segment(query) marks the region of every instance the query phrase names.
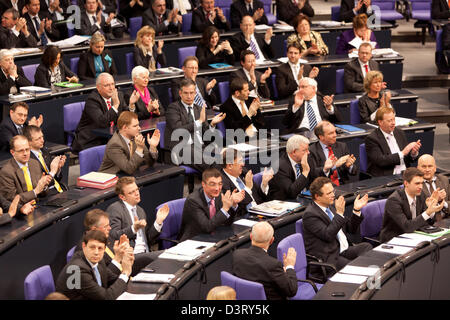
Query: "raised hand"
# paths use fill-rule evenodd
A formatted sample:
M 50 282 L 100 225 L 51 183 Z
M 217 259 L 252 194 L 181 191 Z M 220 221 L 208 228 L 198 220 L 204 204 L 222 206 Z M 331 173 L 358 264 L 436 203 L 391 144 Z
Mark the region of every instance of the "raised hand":
M 326 172 L 327 172 L 332 168 L 334 167 L 337 161 L 337 159 L 334 155 L 328 158 L 327 158 L 324 164 L 323 170 Z
M 343 216 L 345 211 L 345 200 L 343 196 L 341 196 L 335 200 L 335 205 L 336 211 L 339 215 Z
M 17 208 L 20 200 L 20 195 L 16 195 L 10 205 L 10 206 L 8 210 L 8 214 L 11 216 L 9 217 L 13 217 L 15 216 L 17 212 Z M 0 208 L 1 210 L 1 206 Z
M 345 155 L 343 156 L 338 159 L 337 160 L 335 164 L 336 167 L 338 168 L 345 164 L 350 156 L 351 155 Z
M 212 89 L 216 84 L 217 83 L 216 79 L 214 79 L 209 82 L 208 83 L 206 86 L 206 91 L 208 91 Z
M 306 177 L 308 177 L 310 171 L 310 167 L 308 163 L 308 153 L 305 153 L 302 158 L 301 160 L 302 174 Z
M 51 181 L 53 179 L 51 175 L 47 175 L 43 174 L 43 175 L 38 182 L 34 190 L 36 195 L 37 195 L 44 191 L 45 189 Z
M 354 201 L 354 207 L 353 205 L 354 210 L 359 211 L 365 206 L 367 205 L 368 201 L 368 194 L 366 194 L 362 197 L 360 199 L 360 195 L 358 194 Z
M 261 76 L 261 83 L 265 83 L 267 78 L 269 78 L 272 72 L 271 68 L 269 67 Z
M 284 269 L 288 266 L 295 266 L 297 253 L 296 252 L 294 248 L 290 247 L 288 250 L 287 254 L 285 253 L 283 253 L 283 265 Z
M 264 169 L 262 180 L 262 185 L 264 189 L 266 188 L 270 180 L 273 178 L 274 174 L 273 168 L 269 168 L 269 170 L 266 166 Z
M 311 78 L 314 78 L 318 76 L 319 72 L 319 69 L 317 67 L 313 67 L 309 74 L 310 79 Z
M 140 98 L 141 100 L 140 94 L 136 91 L 138 90 L 133 90 L 133 91 L 130 97 L 129 104 L 131 106 L 136 104 L 139 100 Z M 151 112 L 150 109 L 149 112 Z
M 160 141 L 160 131 L 157 129 L 156 128 L 152 136 L 150 138 L 150 134 L 147 134 L 147 141 L 149 145 L 152 150 L 156 150 L 157 147 Z
M 211 122 L 211 126 L 214 127 L 219 123 L 225 119 L 226 115 L 226 113 L 220 113 L 215 116 L 214 117 Z
M 245 190 L 241 190 L 239 193 L 236 188 L 231 195 L 232 202 L 232 206 L 234 207 L 239 203 L 245 198 Z
M 323 102 L 325 106 L 328 110 L 330 110 L 333 102 L 334 95 L 330 95 L 332 96 L 324 96 L 323 98 Z
M 66 77 L 67 80 L 71 83 L 78 83 L 79 79 L 75 76 L 71 77 Z
M 120 104 L 120 101 L 118 96 L 118 92 L 117 88 L 114 88 L 114 90 L 111 98 L 113 106 L 114 106 L 117 110 Z
M 248 116 L 251 117 L 255 116 L 256 115 L 258 110 L 261 106 L 261 104 L 259 98 L 254 98 L 249 108 Z
M 233 205 L 233 201 L 232 199 L 230 190 L 227 190 L 224 194 L 223 193 L 221 197 L 222 199 L 222 208 L 227 212 Z
M 246 187 L 250 189 L 251 191 L 253 187 L 253 175 L 252 170 L 249 170 L 245 176 L 245 179 L 244 177 Z
M 265 41 L 268 42 L 270 41 L 273 35 L 273 30 L 274 29 L 270 28 L 266 30 L 265 37 Z
M 29 214 L 33 213 L 34 209 L 35 209 L 34 202 L 33 200 L 26 203 L 21 207 L 20 212 L 25 215 L 29 215 Z
M 356 159 L 354 155 L 353 154 L 351 155 L 347 158 L 346 164 L 345 162 L 346 167 L 350 167 L 355 163 Z
M 162 225 L 162 224 L 167 217 L 169 213 L 170 210 L 167 204 L 166 204 L 158 210 L 156 216 L 156 220 L 157 224 Z
M 298 107 L 302 105 L 304 102 L 304 98 L 303 94 L 299 91 L 297 91 L 297 92 L 294 99 L 294 106 Z
M 202 107 L 199 118 L 200 123 L 204 123 L 206 120 L 206 106 L 205 103 Z
M 140 133 L 138 134 L 137 134 L 134 140 L 136 145 L 136 151 L 139 151 L 137 152 L 142 153 L 145 147 L 145 140 L 141 133 Z

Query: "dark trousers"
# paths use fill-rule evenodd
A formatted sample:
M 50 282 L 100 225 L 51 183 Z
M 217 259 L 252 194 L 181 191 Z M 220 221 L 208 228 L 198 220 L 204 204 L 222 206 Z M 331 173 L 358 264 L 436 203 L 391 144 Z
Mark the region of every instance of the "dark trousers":
M 133 264 L 131 276 L 135 276 L 144 268 L 149 264 L 155 260 L 163 251 L 161 250 L 157 250 L 159 251 L 154 251 L 136 254 L 135 259 Z
M 356 244 L 351 246 L 340 254 L 336 262 L 336 267 L 338 271 L 341 269 L 351 261 L 355 259 L 359 256 L 366 252 L 371 250 L 372 249 L 372 245 L 368 243 L 362 242 L 363 243 Z

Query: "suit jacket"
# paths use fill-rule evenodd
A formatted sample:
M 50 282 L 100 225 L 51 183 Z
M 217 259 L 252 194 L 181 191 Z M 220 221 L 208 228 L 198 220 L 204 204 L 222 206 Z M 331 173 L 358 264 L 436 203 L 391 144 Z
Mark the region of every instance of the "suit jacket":
M 325 154 L 319 141 L 318 141 L 309 145 L 310 157 L 311 162 L 314 163 L 314 167 L 322 171 L 325 161 L 326 161 Z M 340 184 L 344 184 L 349 182 L 349 175 L 356 175 L 358 170 L 357 169 L 356 161 L 349 169 L 345 164 L 338 168 L 337 168 L 339 179 Z M 346 144 L 342 142 L 336 141 L 337 142 L 333 145 L 331 147 L 336 158 L 340 159 L 339 158 L 345 155 L 349 155 L 350 153 Z M 331 169 L 329 176 L 332 175 L 334 170 Z
M 318 257 L 324 262 L 335 265 L 340 254 L 340 245 L 337 236 L 340 229 L 342 229 L 344 234 L 351 233 L 353 234 L 357 232 L 359 226 L 363 219 L 362 215 L 358 217 L 357 215 L 352 213 L 351 217 L 343 217 L 337 214 L 334 206 L 329 207 L 334 216 L 332 221 L 325 212 L 313 201 L 306 209 L 303 216 L 303 234 L 306 253 Z
M 286 98 L 290 96 L 298 89 L 298 85 L 296 80 L 292 72 L 291 66 L 287 63 L 283 63 L 282 65 L 275 69 L 275 73 L 276 77 L 275 78 L 276 86 L 278 93 L 278 98 L 281 99 Z M 303 73 L 303 77 L 309 77 L 309 73 L 310 73 L 312 69 L 311 65 L 304 64 Z
M 11 202 L 9 201 L 0 194 L 0 207 L 2 208 L 3 212 L 3 213 L 0 217 L 0 225 L 3 225 L 8 223 L 12 221 L 12 219 L 8 212 Z M 19 209 L 20 208 L 16 209 L 19 210 Z
M 214 19 L 214 23 L 212 23 L 209 19 L 207 20 L 205 15 L 201 6 L 200 6 L 193 10 L 192 15 L 192 21 L 191 32 L 194 33 L 203 33 L 206 27 L 213 25 L 220 30 L 230 31 L 231 27 L 229 21 L 223 22 L 220 19 L 216 13 L 216 18 Z
M 251 124 L 258 130 L 265 128 L 265 119 L 259 108 L 256 115 L 251 118 L 247 116 L 243 117 L 240 108 L 234 103 L 231 95 L 220 107 L 220 112 L 226 113 L 226 117 L 223 121 L 227 129 L 235 129 L 233 130 L 241 129 L 245 131 Z M 250 105 L 254 98 L 249 97 L 245 102 L 248 109 Z
M 12 8 L 11 0 L 0 0 L 0 14 L 2 15 L 7 9 Z M 19 13 L 22 17 L 22 10 L 26 3 L 26 0 L 18 0 L 18 5 Z
M 216 213 L 212 219 L 210 219 L 209 207 L 204 194 L 203 188 L 199 188 L 189 195 L 186 199 L 182 215 L 181 227 L 178 236 L 178 240 L 183 241 L 194 237 L 200 234 L 209 233 L 213 232 L 219 226 L 232 223 L 236 213 L 232 207 L 228 212 L 230 217 L 228 219 L 221 210 L 222 204 L 221 196 L 215 198 L 215 203 Z
M 36 70 L 35 77 L 35 85 L 37 86 L 50 88 L 52 84 L 51 85 L 51 80 L 50 69 L 46 67 L 43 63 L 41 63 Z M 58 66 L 61 74 L 61 80 L 62 82 L 67 81 L 66 77 L 70 77 L 77 76 L 63 63 L 65 62 L 61 61 L 60 62 Z
M 278 20 L 281 20 L 291 25 L 292 25 L 294 18 L 300 14 L 303 14 L 311 18 L 315 15 L 314 10 L 310 4 L 308 0 L 306 0 L 304 7 L 300 10 L 297 5 L 293 4 L 292 0 L 277 0 L 276 2 L 277 12 L 277 16 Z
M 153 166 L 155 159 L 151 156 L 147 147 L 144 148 L 144 156 L 142 157 L 135 152 L 136 148 L 136 144 L 132 140 L 132 154 L 130 157 L 130 151 L 125 141 L 120 134 L 116 131 L 108 142 L 106 146 L 105 152 L 102 163 L 100 167 L 99 172 L 114 174 L 116 174 L 120 172 L 129 175 L 133 175 L 139 167 L 145 164 L 149 166 Z
M 336 54 L 343 54 L 347 55 L 350 50 L 356 48 L 349 43 L 355 38 L 355 34 L 353 29 L 343 31 L 339 38 L 336 49 Z M 370 41 L 372 42 L 376 42 L 376 38 L 374 33 L 372 30 L 370 37 Z M 376 47 L 376 48 L 380 48 L 377 42 Z
M 167 0 L 166 2 L 166 6 L 168 10 L 169 8 L 171 11 L 174 7 L 174 5 L 173 0 Z M 194 10 L 195 7 L 197 7 L 197 1 L 193 0 L 189 0 L 189 2 L 191 6 L 191 11 Z
M 446 19 L 450 18 L 450 11 L 448 2 L 445 0 L 432 0 L 431 11 L 431 18 L 434 19 Z
M 235 61 L 240 61 L 240 55 L 242 51 L 248 49 L 251 45 L 245 40 L 245 36 L 242 32 L 238 32 L 229 40 L 235 56 Z M 259 48 L 263 54 L 265 59 L 271 59 L 275 57 L 274 49 L 272 43 L 268 44 L 265 41 L 264 34 L 258 33 L 254 33 L 255 38 Z
M 426 198 L 423 193 L 419 196 L 416 197 L 416 218 L 412 219 L 409 203 L 404 189 L 398 189 L 388 197 L 386 202 L 380 238 L 381 242 L 386 242 L 400 234 L 413 232 L 421 227 L 434 223 L 434 219 L 429 219 L 425 221 L 421 214 L 427 209 L 425 202 Z
M 25 77 L 22 67 L 18 66 L 17 67 L 17 72 L 18 76 L 15 80 L 15 81 L 10 77 L 6 78 L 5 74 L 4 74 L 2 69 L 0 67 L 0 95 L 8 95 L 10 92 L 10 90 L 14 85 L 17 89 L 17 91 L 21 91 L 18 89 L 23 86 L 30 86 L 32 85 L 30 81 Z
M 18 37 L 13 32 L 6 28 L 0 26 L 0 49 L 23 48 L 28 48 L 28 47 L 32 48 L 37 47 L 37 42 L 35 38 L 30 34 L 27 38 L 21 31 Z
M 219 63 L 226 63 L 234 66 L 235 59 L 234 54 L 229 54 L 227 51 L 223 50 L 216 55 L 206 46 L 200 43 L 198 44 L 195 54 L 199 61 L 199 68 L 204 69 L 212 68 L 208 64 Z
M 174 34 L 178 34 L 181 30 L 181 24 L 177 23 L 176 25 L 171 21 L 167 27 L 164 22 L 168 17 L 169 11 L 167 8 L 166 11 L 163 15 L 163 23 L 158 23 L 158 19 L 156 15 L 150 6 L 143 14 L 143 26 L 148 25 L 154 29 L 156 36 L 161 35 Z
M 158 117 L 158 116 L 149 112 L 148 111 L 146 106 L 142 99 L 139 99 L 135 104 L 135 113 L 137 113 L 139 120 L 143 120 L 151 118 Z M 148 85 L 147 89 L 148 88 L 150 94 L 151 100 L 158 100 L 159 104 L 160 117 L 165 115 L 165 109 L 161 102 L 158 95 L 154 89 Z M 125 102 L 129 105 L 130 98 L 135 88 L 133 87 L 124 93 L 124 96 Z
M 392 175 L 394 170 L 395 166 L 400 164 L 400 158 L 398 154 L 392 154 L 385 138 L 379 127 L 370 133 L 365 139 L 365 143 L 368 163 L 368 173 L 374 177 L 381 176 Z M 404 133 L 401 129 L 395 128 L 393 133 L 398 145 L 400 151 L 404 149 L 408 143 L 408 142 Z M 404 157 L 405 166 L 408 168 L 413 160 L 411 153 Z
M 136 234 L 132 231 L 133 222 L 129 213 L 123 201 L 117 201 L 108 207 L 106 211 L 110 214 L 110 224 L 111 226 L 110 237 L 112 241 L 118 240 L 123 233 L 129 238 L 130 242 L 130 246 L 134 248 L 136 239 Z M 151 246 L 156 241 L 160 233 L 155 229 L 154 224 L 148 222 L 145 228 L 145 234 L 149 251 Z M 142 207 L 138 206 L 136 212 L 139 219 L 147 219 L 146 214 Z
M 50 172 L 50 165 L 52 161 L 54 158 L 50 153 L 47 147 L 44 146 L 41 150 L 44 161 L 47 168 Z M 45 168 L 42 165 L 39 160 L 31 150 L 30 153 L 30 158 L 33 159 L 34 159 L 39 162 L 42 172 L 45 172 Z M 60 170 L 55 176 L 54 178 L 59 182 L 62 180 L 62 171 Z M 50 186 L 54 184 L 53 180 L 50 184 Z
M 293 114 L 293 106 L 295 102 L 295 96 L 291 96 L 289 100 L 289 105 L 287 110 L 283 119 L 283 124 L 287 129 L 289 133 L 297 132 L 306 112 L 306 106 L 304 102 L 297 111 Z M 323 96 L 317 93 L 317 102 L 320 115 L 323 120 L 327 120 L 332 123 L 338 123 L 343 121 L 340 113 L 337 107 L 334 105 L 334 114 L 329 114 L 323 102 Z M 317 122 L 319 122 L 317 118 Z
M 94 61 L 94 54 L 89 50 L 86 52 L 81 54 L 78 65 L 78 71 L 77 73 L 80 80 L 95 79 L 96 77 L 96 71 Z M 111 53 L 108 49 L 104 49 L 101 55 L 104 69 L 104 71 L 114 76 L 117 74 L 117 69 L 113 57 Z M 111 65 L 105 59 L 106 56 L 108 56 L 112 59 Z
M 446 198 L 443 200 L 446 201 L 450 206 L 450 188 L 449 181 L 448 177 L 438 174 L 435 175 L 436 179 L 435 182 L 436 188 L 438 188 L 442 189 L 446 191 Z M 424 181 L 423 185 L 422 194 L 424 194 L 426 198 L 430 197 L 431 196 L 430 191 L 428 188 L 428 184 Z M 442 211 L 447 214 L 450 212 L 450 208 L 449 207 L 445 208 L 445 206 L 442 210 Z
M 376 111 L 380 106 L 380 98 L 376 99 L 369 97 L 366 92 L 358 101 L 358 107 L 360 115 L 361 121 L 363 123 L 369 122 L 375 124 L 376 122 L 371 120 L 370 117 L 372 113 L 376 112 Z
M 355 16 L 353 9 L 355 7 L 354 2 L 354 0 L 341 0 L 340 11 L 340 21 L 351 22 Z M 365 4 L 363 4 L 361 8 L 357 13 L 358 14 L 366 13 L 368 16 L 372 15 L 367 13 L 367 8 Z
M 129 18 L 133 17 L 142 16 L 143 12 L 145 12 L 150 6 L 150 1 L 148 0 L 142 0 L 143 6 L 141 6 L 137 3 L 132 7 L 130 7 L 130 1 L 128 0 L 119 0 L 119 6 L 120 14 L 125 17 L 127 18 L 127 22 L 129 26 Z
M 261 77 L 262 73 L 258 71 L 255 70 L 255 75 L 257 84 L 257 88 L 253 85 L 253 83 L 249 81 L 243 69 L 238 69 L 230 74 L 230 83 L 232 82 L 234 78 L 239 78 L 243 79 L 248 82 L 249 90 L 251 91 L 255 89 L 257 89 L 259 95 L 262 97 L 266 98 L 270 98 L 270 90 L 268 86 L 267 81 L 269 79 L 266 79 L 266 83 L 261 83 Z
M 363 83 L 364 79 L 360 64 L 358 58 L 354 58 L 344 66 L 344 93 L 357 92 L 364 92 Z M 379 70 L 379 63 L 371 59 L 368 63 L 370 71 Z
M 230 12 L 231 28 L 239 28 L 242 18 L 247 15 L 253 16 L 254 12 L 258 9 L 263 8 L 264 10 L 264 6 L 262 2 L 258 0 L 253 0 L 252 7 L 252 12 L 249 12 L 246 5 L 245 0 L 237 0 L 232 3 L 230 8 Z M 268 25 L 268 21 L 267 17 L 264 12 L 262 17 L 255 22 L 257 25 L 264 24 Z
M 200 92 L 207 105 L 208 108 L 212 108 L 216 103 L 217 99 L 213 89 L 209 95 L 207 91 L 206 87 L 209 81 L 205 78 L 204 78 L 197 76 L 195 81 Z M 171 90 L 173 99 L 171 99 L 175 102 L 176 102 L 180 100 L 179 90 L 181 81 L 185 78 L 176 78 L 172 80 L 171 85 Z
M 9 152 L 10 148 L 10 144 L 9 146 L 10 141 L 14 136 L 19 134 L 15 125 L 9 116 L 8 116 L 3 119 L 3 120 L 0 125 L 0 150 L 4 151 Z M 28 126 L 26 121 L 23 126 L 24 127 Z
M 15 159 L 11 157 L 2 168 L 0 172 L 1 173 L 0 180 L 0 184 L 2 187 L 0 192 L 7 200 L 12 201 L 17 194 L 19 194 L 21 199 L 21 203 L 26 203 L 36 198 L 33 190 L 27 192 L 27 187 L 23 171 L 19 167 Z M 31 158 L 28 163 L 28 167 L 30 172 L 30 176 L 33 188 L 35 188 L 43 173 L 40 166 L 39 162 Z M 44 197 L 45 193 L 44 192 L 39 195 Z
M 98 270 L 100 274 L 102 286 L 98 285 L 95 274 L 92 268 L 85 257 L 83 251 L 75 252 L 70 261 L 64 268 L 59 275 L 56 282 L 56 290 L 66 295 L 71 300 L 114 300 L 124 292 L 127 290 L 127 283 L 119 278 L 120 272 L 117 268 L 108 268 L 102 259 L 98 264 Z M 72 281 L 68 278 L 73 276 L 73 270 L 69 270 L 68 268 L 74 268 L 76 266 L 80 273 L 80 289 L 67 287 Z
M 37 43 L 41 40 L 36 31 L 35 28 L 34 22 L 32 21 L 31 16 L 27 13 L 23 16 L 26 20 L 27 24 L 27 28 L 30 33 L 35 39 Z M 52 24 L 50 32 L 46 29 L 45 28 L 45 32 L 48 38 L 52 41 L 56 41 L 60 40 L 60 33 L 58 29 L 54 23 L 56 21 L 52 20 Z M 48 13 L 44 12 L 39 12 L 38 15 L 41 23 L 43 19 L 52 19 L 50 15 Z
M 149 67 L 152 56 L 148 55 L 144 55 L 143 51 L 139 48 L 135 46 L 134 45 L 133 49 L 135 66 L 143 66 L 148 69 Z M 157 48 L 155 44 L 152 49 L 153 55 L 153 59 L 155 59 L 155 67 L 157 67 L 156 63 L 159 63 L 161 67 L 165 67 L 166 65 L 166 57 L 164 53 L 164 50 L 161 54 L 157 54 Z M 155 55 L 156 52 L 156 57 Z
M 96 32 L 99 31 L 103 33 L 110 33 L 111 31 L 111 25 L 106 24 L 106 20 L 104 16 L 102 16 L 100 24 L 100 28 L 95 24 L 91 24 L 90 20 L 86 12 L 87 11 L 82 11 L 81 14 L 80 23 L 80 27 L 79 29 L 75 29 L 77 34 L 80 35 L 92 35 Z
M 79 124 L 75 132 L 75 137 L 72 145 L 72 149 L 74 152 L 78 152 L 84 149 L 100 145 L 102 144 L 103 140 L 92 133 L 92 129 L 99 128 L 109 128 L 111 121 L 116 122 L 120 113 L 129 109 L 125 102 L 121 91 L 118 91 L 120 103 L 117 114 L 112 108 L 108 110 L 108 108 L 103 98 L 96 89 L 88 96 Z

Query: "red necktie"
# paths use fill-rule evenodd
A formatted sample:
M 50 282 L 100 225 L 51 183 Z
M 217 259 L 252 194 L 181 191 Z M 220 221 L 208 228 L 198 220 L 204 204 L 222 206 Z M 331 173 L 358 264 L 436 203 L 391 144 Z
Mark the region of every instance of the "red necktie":
M 208 21 L 210 17 L 211 13 L 209 12 L 207 12 L 206 15 L 206 20 Z
M 338 174 L 337 170 L 334 170 L 332 174 L 331 173 L 330 178 L 335 185 L 339 186 L 339 183 Z M 331 147 L 329 146 L 328 145 L 329 154 L 329 158 L 331 158 L 334 154 L 334 153 Z
M 162 16 L 159 16 L 158 19 L 158 23 L 159 25 L 163 23 L 163 21 Z M 162 34 L 162 32 L 159 32 L 158 35 L 161 36 Z
M 215 216 L 216 212 L 215 203 L 214 199 L 215 198 L 211 199 L 209 205 L 209 209 L 210 219 L 211 219 Z
M 366 74 L 369 72 L 368 67 L 368 65 L 366 64 L 364 65 Z
M 111 100 L 109 100 L 111 99 L 107 100 L 107 104 L 108 110 L 110 110 L 112 106 L 111 104 Z M 114 126 L 114 122 L 112 120 L 110 123 L 110 127 L 113 127 Z

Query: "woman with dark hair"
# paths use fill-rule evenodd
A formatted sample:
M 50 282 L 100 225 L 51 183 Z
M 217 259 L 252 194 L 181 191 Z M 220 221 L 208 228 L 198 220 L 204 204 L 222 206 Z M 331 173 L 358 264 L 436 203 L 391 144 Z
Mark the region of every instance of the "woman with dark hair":
M 202 38 L 199 43 L 196 50 L 196 56 L 199 61 L 199 67 L 204 69 L 205 68 L 210 68 L 209 64 L 220 63 L 226 63 L 232 65 L 234 64 L 234 57 L 233 50 L 228 40 L 222 41 L 219 45 L 219 30 L 213 26 L 209 26 L 204 30 Z
M 76 75 L 65 65 L 61 58 L 61 50 L 59 47 L 50 45 L 51 46 L 47 46 L 41 58 L 41 62 L 42 61 L 36 70 L 35 77 L 35 85 L 42 87 L 50 87 L 57 83 L 68 81 L 75 83 L 77 83 L 78 79 Z
M 301 57 L 313 55 L 326 55 L 329 53 L 328 48 L 322 39 L 320 33 L 311 30 L 311 24 L 310 20 L 306 15 L 300 14 L 294 18 L 293 23 L 295 33 L 290 35 L 287 40 L 288 47 L 292 43 L 296 43 L 300 46 L 301 50 Z
M 339 36 L 339 40 L 337 44 L 336 50 L 336 54 L 347 54 L 355 50 L 359 50 L 349 43 L 356 37 L 360 38 L 363 42 L 377 42 L 373 31 L 368 28 L 367 23 L 368 18 L 366 14 L 359 14 L 353 18 L 353 29 L 345 31 Z M 378 48 L 378 45 L 375 46 Z
M 142 66 L 146 68 L 151 72 L 155 71 L 157 68 L 157 62 L 161 67 L 165 67 L 166 63 L 166 59 L 165 55 L 162 50 L 163 48 L 164 42 L 161 40 L 158 41 L 158 46 L 156 46 L 155 41 L 155 31 L 152 27 L 148 26 L 143 26 L 138 32 L 136 38 L 133 49 L 134 55 L 134 60 L 135 66 Z

